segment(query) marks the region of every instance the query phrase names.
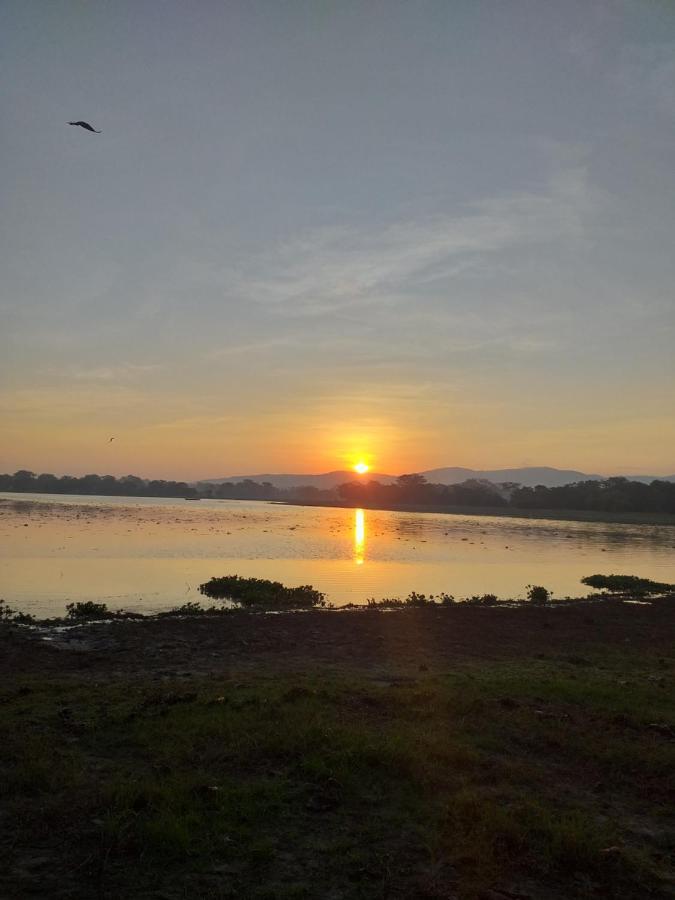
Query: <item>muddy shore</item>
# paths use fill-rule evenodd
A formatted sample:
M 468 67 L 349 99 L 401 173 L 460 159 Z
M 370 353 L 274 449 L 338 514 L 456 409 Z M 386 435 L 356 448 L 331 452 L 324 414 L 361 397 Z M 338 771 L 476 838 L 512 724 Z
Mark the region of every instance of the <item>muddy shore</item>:
M 64 628 L 0 628 L 0 673 L 4 678 L 19 673 L 40 675 L 77 673 L 85 670 L 108 677 L 155 675 L 221 674 L 242 670 L 302 672 L 318 666 L 375 674 L 385 672 L 443 671 L 461 661 L 547 658 L 573 662 L 598 649 L 620 652 L 639 650 L 668 655 L 675 649 L 675 595 L 644 604 L 614 601 L 584 602 L 539 608 L 524 606 L 477 607 L 463 604 L 418 609 L 329 611 L 265 614 L 237 611 L 214 617 L 158 618 L 92 623 Z

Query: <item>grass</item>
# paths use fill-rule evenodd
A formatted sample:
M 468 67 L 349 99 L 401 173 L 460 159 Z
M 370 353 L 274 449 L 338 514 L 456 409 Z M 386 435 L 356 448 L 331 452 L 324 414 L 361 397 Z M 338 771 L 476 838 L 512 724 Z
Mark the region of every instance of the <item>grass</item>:
M 674 746 L 667 729 L 673 721 L 672 659 L 659 661 L 645 654 L 606 654 L 592 658 L 465 665 L 438 677 L 381 679 L 319 671 L 310 675 L 247 674 L 244 681 L 220 678 L 119 681 L 94 684 L 69 678 L 53 683 L 30 678 L 0 693 L 0 727 L 5 738 L 0 766 L 0 833 L 8 874 L 0 876 L 2 896 L 51 895 L 74 897 L 428 898 L 477 898 L 489 888 L 561 899 L 667 897 L 673 871 L 668 854 L 675 831 L 672 816 Z

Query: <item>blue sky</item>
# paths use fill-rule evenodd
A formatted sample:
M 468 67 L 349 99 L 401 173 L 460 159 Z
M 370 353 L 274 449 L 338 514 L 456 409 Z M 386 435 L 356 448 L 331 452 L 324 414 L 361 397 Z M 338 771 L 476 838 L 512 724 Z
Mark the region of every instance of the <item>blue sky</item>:
M 364 455 L 379 471 L 407 471 L 443 465 L 486 467 L 547 464 L 599 472 L 673 473 L 675 437 L 675 7 L 669 2 L 297 2 L 6 2 L 0 10 L 2 146 L 0 413 L 4 424 L 0 469 L 196 477 L 255 471 L 317 471 L 341 467 Z M 104 132 L 97 136 L 64 124 L 82 117 Z

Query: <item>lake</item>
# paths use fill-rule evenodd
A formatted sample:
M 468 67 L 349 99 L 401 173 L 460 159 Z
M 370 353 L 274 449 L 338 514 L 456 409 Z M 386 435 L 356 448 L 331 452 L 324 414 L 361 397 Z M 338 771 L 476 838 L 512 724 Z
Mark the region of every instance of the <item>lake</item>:
M 584 595 L 580 577 L 596 573 L 632 574 L 675 583 L 675 527 L 593 523 L 478 516 L 290 506 L 257 501 L 225 501 L 0 493 L 0 596 L 17 609 L 40 616 L 63 614 L 67 602 L 93 600 L 107 603 L 110 608 L 157 612 L 191 600 L 204 600 L 197 587 L 211 577 L 231 574 L 276 579 L 290 586 L 312 584 L 336 604 L 363 603 L 370 597 L 404 597 L 412 590 L 425 593 L 449 592 L 458 598 L 490 592 L 503 599 L 524 597 L 527 584 L 543 584 L 558 597 Z

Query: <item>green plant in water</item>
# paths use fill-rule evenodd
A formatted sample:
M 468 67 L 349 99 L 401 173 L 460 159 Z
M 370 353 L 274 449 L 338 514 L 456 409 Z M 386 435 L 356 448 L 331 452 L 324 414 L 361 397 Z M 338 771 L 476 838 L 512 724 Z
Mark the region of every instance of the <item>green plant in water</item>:
M 667 583 L 660 583 L 652 580 L 631 575 L 605 575 L 595 574 L 581 579 L 581 583 L 597 589 L 606 591 L 610 594 L 625 595 L 636 597 L 667 593 L 675 590 L 675 586 Z
M 256 606 L 281 609 L 305 609 L 325 606 L 325 595 L 315 589 L 310 584 L 291 588 L 279 582 L 256 578 L 247 578 L 234 575 L 232 576 L 214 577 L 208 582 L 201 585 L 199 589 L 201 593 L 212 598 L 230 600 L 246 607 Z

